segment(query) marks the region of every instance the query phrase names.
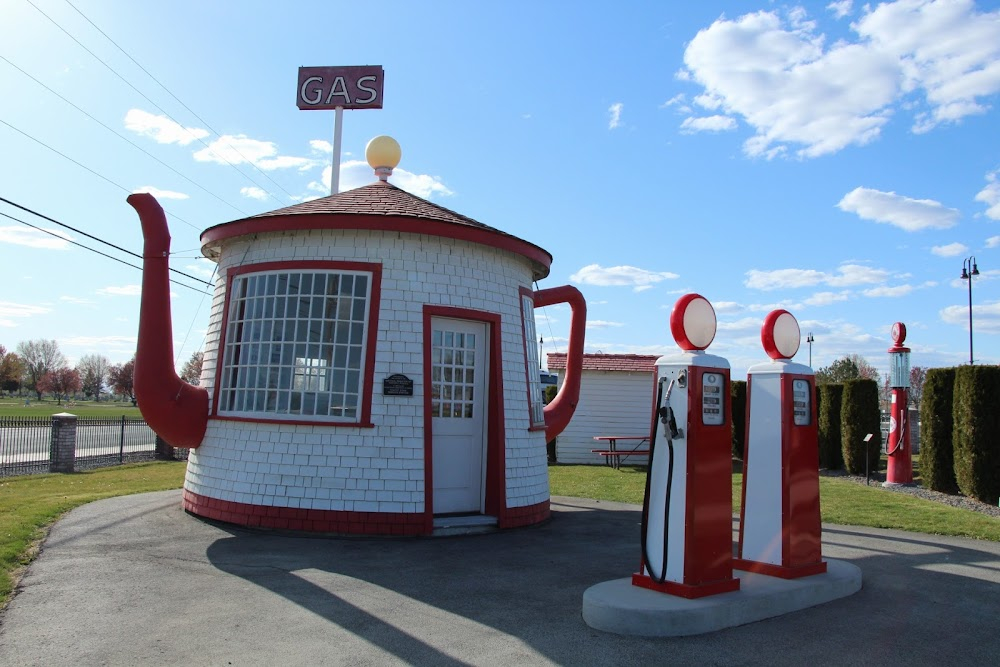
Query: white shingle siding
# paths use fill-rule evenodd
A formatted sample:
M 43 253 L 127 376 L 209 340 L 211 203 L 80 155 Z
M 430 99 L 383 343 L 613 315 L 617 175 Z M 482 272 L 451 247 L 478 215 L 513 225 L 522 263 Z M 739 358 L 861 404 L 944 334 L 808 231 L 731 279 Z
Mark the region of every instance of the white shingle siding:
M 653 399 L 653 372 L 609 371 L 583 370 L 581 377 L 580 399 L 576 410 L 566 429 L 557 437 L 556 454 L 558 463 L 604 464 L 604 457 L 592 453 L 592 449 L 608 449 L 608 443 L 593 440 L 594 436 L 643 436 L 649 433 Z M 638 441 L 618 443 L 617 449 L 629 449 L 636 448 Z M 623 464 L 645 463 L 641 458 L 622 459 Z M 648 443 L 644 443 L 640 449 L 648 449 Z
M 352 511 L 424 512 L 423 351 L 423 305 L 433 304 L 501 314 L 502 379 L 505 415 L 506 494 L 508 507 L 532 505 L 550 498 L 543 431 L 530 431 L 519 288 L 531 286 L 532 274 L 527 260 L 516 254 L 471 243 L 432 236 L 394 232 L 313 230 L 259 235 L 251 241 L 237 240 L 227 244 L 218 270 L 222 277 L 231 268 L 261 263 L 306 260 L 352 261 L 382 264 L 382 276 L 371 416 L 374 428 L 210 420 L 202 445 L 190 453 L 185 489 L 220 500 L 259 505 Z M 218 279 L 207 333 L 201 384 L 213 395 L 225 300 L 225 280 Z M 401 373 L 415 381 L 413 397 L 383 396 L 380 389 L 384 376 Z

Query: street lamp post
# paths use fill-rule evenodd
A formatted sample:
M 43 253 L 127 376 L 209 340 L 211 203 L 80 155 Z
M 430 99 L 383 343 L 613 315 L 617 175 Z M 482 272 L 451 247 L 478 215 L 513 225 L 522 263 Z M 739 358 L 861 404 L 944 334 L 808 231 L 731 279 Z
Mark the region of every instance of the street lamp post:
M 974 365 L 973 348 L 973 321 L 972 298 L 972 278 L 979 275 L 978 266 L 977 268 L 975 256 L 971 256 L 963 261 L 963 267 L 961 279 L 968 281 L 968 296 L 969 318 L 969 361 L 970 365 Z
M 807 338 L 806 340 L 809 346 L 809 366 L 812 367 L 812 345 L 814 341 L 814 337 L 811 332 L 807 334 Z

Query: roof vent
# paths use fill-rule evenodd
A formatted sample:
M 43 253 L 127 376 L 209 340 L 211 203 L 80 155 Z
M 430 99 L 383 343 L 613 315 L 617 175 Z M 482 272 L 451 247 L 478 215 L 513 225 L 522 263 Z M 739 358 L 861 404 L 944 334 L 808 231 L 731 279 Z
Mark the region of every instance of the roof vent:
M 366 158 L 369 164 L 374 170 L 377 177 L 382 181 L 386 181 L 400 161 L 401 157 L 401 148 L 397 141 L 389 136 L 383 135 L 371 139 L 366 146 Z

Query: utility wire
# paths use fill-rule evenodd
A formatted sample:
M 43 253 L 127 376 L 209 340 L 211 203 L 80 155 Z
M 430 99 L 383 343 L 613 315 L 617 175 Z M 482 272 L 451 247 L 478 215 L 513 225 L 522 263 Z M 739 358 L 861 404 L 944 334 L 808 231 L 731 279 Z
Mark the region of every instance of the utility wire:
M 130 60 L 200 122 L 212 132 L 221 138 L 223 135 L 212 127 L 208 122 L 203 119 L 180 99 L 151 73 L 137 61 L 105 32 L 92 21 L 69 0 L 64 1 L 99 32 Z M 227 142 L 228 146 L 251 166 L 271 182 L 292 200 L 293 196 L 265 172 L 240 152 L 235 146 Z
M 275 200 L 280 202 L 280 200 L 243 172 L 234 164 L 218 153 L 201 138 L 197 136 L 170 115 L 167 111 L 162 108 L 98 56 L 30 0 L 25 1 L 65 34 L 122 81 L 188 134 L 216 156 L 264 191 Z
M 0 196 L 0 201 L 4 202 L 21 210 L 58 225 L 131 256 L 141 260 L 143 256 L 111 243 L 38 212 L 28 207 L 19 204 Z M 175 269 L 171 268 L 170 271 L 180 275 L 211 287 L 213 283 L 206 281 Z M 8 215 L 0 213 L 5 216 L 31 226 L 30 224 Z M 47 233 L 52 233 L 45 230 L 41 230 Z M 52 235 L 62 238 L 55 234 Z
M 49 145 L 5 121 L 0 118 L 0 123 L 66 159 L 108 183 L 120 189 L 128 194 L 133 194 L 132 190 L 118 183 L 90 168 Z M 174 213 L 167 211 L 173 218 L 197 230 L 200 229 Z
M 77 246 L 141 271 L 143 268 L 120 259 L 73 241 L 51 231 L 37 226 L 15 217 L 2 212 L 0 212 L 0 216 L 2 216 L 23 224 L 38 231 L 48 234 L 63 241 Z M 209 293 L 173 279 L 169 279 L 170 282 L 187 288 L 202 294 L 208 295 Z
M 209 190 L 196 181 L 187 176 L 140 146 L 127 137 L 121 134 L 98 119 L 39 80 L 18 66 L 2 55 L 0 55 L 0 59 L 23 74 L 51 93 L 115 135 L 183 178 L 206 193 L 245 216 L 249 215 L 247 212 L 232 204 Z

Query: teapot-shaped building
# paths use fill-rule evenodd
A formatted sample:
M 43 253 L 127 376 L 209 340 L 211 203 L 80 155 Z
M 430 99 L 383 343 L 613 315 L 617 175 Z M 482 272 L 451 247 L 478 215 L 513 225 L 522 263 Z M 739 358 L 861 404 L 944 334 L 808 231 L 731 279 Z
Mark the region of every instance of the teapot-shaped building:
M 465 516 L 503 528 L 534 524 L 550 516 L 546 445 L 569 422 L 578 398 L 586 309 L 581 293 L 571 286 L 534 291 L 531 284 L 548 276 L 552 255 L 537 246 L 405 192 L 385 180 L 399 160 L 398 144 L 384 136 L 369 143 L 368 159 L 381 179 L 364 187 L 209 228 L 201 236 L 203 254 L 219 264 L 199 388 L 180 381 L 173 366 L 168 279 L 169 236 L 163 211 L 150 194 L 134 194 L 128 200 L 140 215 L 145 244 L 142 300 L 134 388 L 140 409 L 153 430 L 172 446 L 191 448 L 183 492 L 183 507 L 195 515 L 242 525 L 320 532 L 375 534 L 432 534 L 444 517 Z M 558 397 L 543 407 L 533 309 L 567 301 L 573 311 L 565 381 Z

